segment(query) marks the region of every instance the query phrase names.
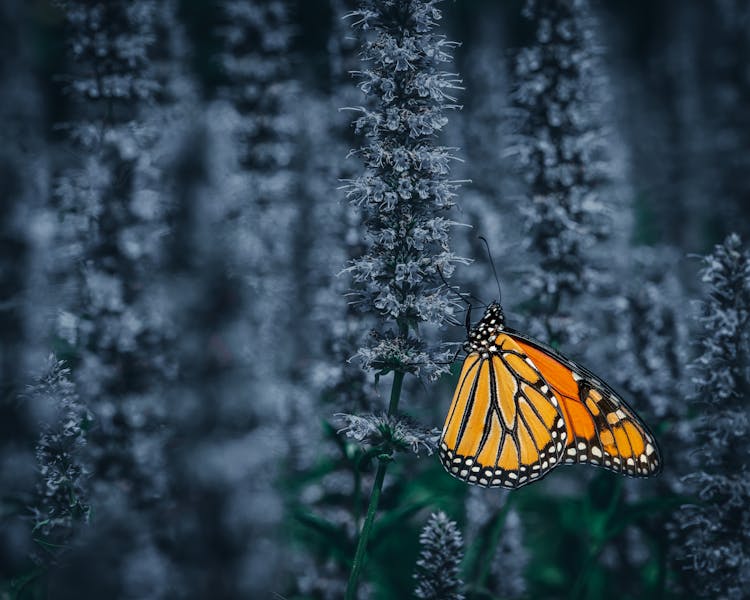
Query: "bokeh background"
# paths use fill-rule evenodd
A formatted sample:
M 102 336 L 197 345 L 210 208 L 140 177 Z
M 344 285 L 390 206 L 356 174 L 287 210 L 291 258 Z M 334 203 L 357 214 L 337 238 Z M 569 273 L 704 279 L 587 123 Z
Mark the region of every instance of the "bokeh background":
M 358 360 L 383 315 L 356 309 L 346 266 L 369 250 L 361 209 L 347 202 L 346 182 L 364 173 L 352 110 L 379 100 L 359 89 L 362 41 L 376 32 L 351 28 L 356 0 L 3 0 L 0 10 L 0 246 L 0 387 L 0 598 L 241 598 L 342 599 L 378 458 L 362 422 L 386 411 L 391 375 L 360 368 Z M 433 598 L 414 588 L 430 577 L 429 566 L 416 569 L 422 529 L 433 512 L 448 541 L 430 551 L 451 553 L 461 594 L 469 598 L 744 598 L 750 582 L 750 491 L 746 482 L 749 375 L 750 261 L 744 242 L 750 234 L 750 7 L 747 1 L 608 0 L 442 1 L 438 32 L 459 43 L 445 69 L 463 80 L 435 142 L 451 148 L 450 179 L 457 182 L 450 249 L 462 258 L 449 282 L 476 298 L 474 316 L 499 293 L 481 234 L 495 259 L 508 321 L 580 361 L 613 385 L 650 425 L 661 444 L 665 471 L 656 479 L 630 480 L 589 466 L 565 467 L 518 491 L 475 489 L 449 477 L 432 451 L 455 385 L 456 364 L 436 379 L 407 375 L 401 406 L 412 435 L 389 467 L 359 592 L 361 599 Z M 461 303 L 455 300 L 455 326 L 423 330 L 425 344 L 461 342 L 465 335 Z

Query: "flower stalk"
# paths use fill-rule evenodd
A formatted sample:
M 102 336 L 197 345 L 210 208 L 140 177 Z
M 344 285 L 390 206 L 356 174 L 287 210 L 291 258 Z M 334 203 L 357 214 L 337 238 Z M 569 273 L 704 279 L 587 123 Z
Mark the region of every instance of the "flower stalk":
M 378 507 L 388 463 L 390 462 L 390 456 L 386 455 L 380 456 L 367 511 L 358 542 L 352 567 L 347 585 L 346 600 L 356 600 L 358 582 L 365 558 L 367 546 Z M 395 371 L 393 379 L 388 414 L 390 416 L 394 415 L 398 408 L 405 372 Z
M 444 110 L 458 108 L 451 94 L 460 82 L 456 75 L 442 70 L 442 65 L 453 60 L 450 51 L 455 45 L 433 31 L 442 15 L 436 6 L 440 0 L 360 0 L 358 9 L 351 13 L 354 25 L 363 32 L 362 70 L 355 73 L 361 80 L 360 87 L 368 101 L 366 106 L 354 108 L 360 115 L 354 122 L 356 131 L 364 134 L 365 143 L 351 154 L 361 157 L 365 168 L 359 176 L 346 181 L 347 197 L 359 209 L 365 230 L 363 255 L 353 259 L 347 271 L 353 279 L 353 305 L 378 319 L 371 337 L 356 353 L 363 368 L 380 374 L 394 373 L 387 415 L 345 415 L 347 434 L 378 449 L 378 464 L 347 587 L 346 599 L 356 599 L 358 585 L 388 465 L 395 450 L 432 448 L 432 432 L 418 427 L 397 415 L 404 378 L 407 373 L 434 379 L 447 370 L 451 352 L 428 343 L 421 326 L 429 324 L 437 327 L 454 322 L 455 302 L 443 281 L 462 260 L 450 250 L 449 233 L 454 223 L 441 215 L 452 207 L 458 182 L 448 180 L 451 150 L 434 142 L 447 123 Z

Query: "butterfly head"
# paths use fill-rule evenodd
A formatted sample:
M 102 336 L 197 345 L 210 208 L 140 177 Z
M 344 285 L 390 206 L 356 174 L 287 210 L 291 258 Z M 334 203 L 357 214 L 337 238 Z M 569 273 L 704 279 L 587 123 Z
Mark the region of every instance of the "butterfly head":
M 472 328 L 464 345 L 464 349 L 467 353 L 476 352 L 485 353 L 491 348 L 497 335 L 504 329 L 504 314 L 502 308 L 499 303 L 494 302 L 489 305 L 480 321 Z

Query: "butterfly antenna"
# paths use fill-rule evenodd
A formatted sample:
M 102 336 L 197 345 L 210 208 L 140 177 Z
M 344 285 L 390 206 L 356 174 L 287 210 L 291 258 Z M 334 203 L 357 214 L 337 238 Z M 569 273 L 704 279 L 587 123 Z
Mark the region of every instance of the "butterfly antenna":
M 452 286 L 447 282 L 440 269 L 438 268 L 437 270 L 443 282 L 447 287 L 453 291 L 465 302 L 466 302 L 470 311 L 473 306 L 465 297 L 469 297 L 477 302 L 479 306 L 483 308 L 487 306 L 487 304 L 473 294 L 469 292 L 460 292 L 458 286 Z
M 473 306 L 464 296 L 464 293 L 460 292 L 457 286 L 452 286 L 448 283 L 443 274 L 441 268 L 436 268 L 439 274 L 441 279 L 447 288 L 455 292 L 468 306 L 466 313 L 465 325 L 467 336 L 471 329 L 471 314 Z M 478 301 L 481 305 L 485 305 L 480 300 L 468 292 L 466 295 Z
M 485 244 L 488 256 L 491 266 L 496 282 L 498 290 L 498 303 L 502 304 L 502 295 L 501 288 L 499 280 L 490 248 L 488 243 L 485 237 L 480 235 L 479 238 Z
M 463 301 L 468 305 L 469 309 L 471 309 L 471 303 L 465 298 L 463 293 L 459 291 L 458 286 L 451 286 L 447 281 L 443 274 L 441 269 L 438 266 L 437 270 L 442 281 L 446 286 L 450 290 L 455 292 L 460 298 Z

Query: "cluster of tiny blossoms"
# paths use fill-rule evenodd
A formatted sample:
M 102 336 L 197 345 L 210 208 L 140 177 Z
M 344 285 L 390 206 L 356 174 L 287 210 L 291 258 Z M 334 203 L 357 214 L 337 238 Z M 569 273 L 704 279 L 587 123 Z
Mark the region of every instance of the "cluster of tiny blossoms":
M 465 597 L 462 591 L 463 583 L 460 577 L 460 565 L 463 558 L 463 540 L 456 523 L 449 519 L 446 514 L 441 511 L 431 515 L 420 536 L 421 551 L 414 577 L 417 582 L 414 595 L 421 600 L 461 600 Z
M 253 325 L 258 339 L 273 340 L 274 353 L 259 351 L 270 346 L 259 343 L 249 345 L 248 352 L 254 353 L 254 363 L 276 371 L 293 370 L 290 364 L 295 358 L 295 345 L 283 343 L 277 331 L 294 329 L 294 312 L 286 310 L 279 298 L 298 297 L 304 281 L 295 270 L 302 260 L 292 260 L 299 238 L 291 233 L 296 230 L 301 201 L 297 188 L 299 181 L 294 158 L 298 150 L 300 122 L 293 107 L 299 96 L 292 75 L 290 56 L 291 29 L 287 3 L 280 0 L 225 0 L 220 3 L 222 19 L 218 32 L 223 46 L 217 60 L 225 78 L 218 90 L 219 96 L 228 102 L 216 104 L 217 121 L 228 128 L 239 169 L 226 169 L 227 235 L 233 238 L 235 268 L 252 287 L 255 321 Z
M 694 401 L 699 416 L 694 427 L 699 449 L 692 454 L 692 473 L 684 479 L 689 493 L 700 501 L 683 508 L 677 516 L 680 560 L 687 570 L 685 582 L 694 597 L 744 598 L 750 582 L 750 536 L 748 528 L 750 521 L 750 486 L 748 482 L 747 459 L 750 453 L 747 399 L 750 392 L 750 252 L 743 248 L 738 235 L 730 235 L 704 262 L 703 279 L 710 287 L 710 295 L 704 305 L 701 320 L 704 332 L 701 338 L 701 355 L 692 363 L 696 370 Z
M 513 145 L 531 203 L 525 207 L 526 243 L 538 257 L 537 265 L 527 280 L 532 313 L 547 317 L 545 327 L 547 336 L 556 339 L 571 337 L 571 327 L 559 310 L 562 298 L 578 296 L 596 285 L 597 275 L 586 255 L 587 247 L 607 234 L 606 219 L 598 195 L 610 176 L 603 130 L 600 124 L 602 78 L 594 41 L 594 24 L 587 0 L 527 0 L 523 14 L 534 23 L 535 41 L 519 53 L 515 67 L 517 87 L 512 97 L 522 119 Z
M 223 44 L 223 51 L 218 58 L 227 80 L 219 93 L 230 100 L 242 118 L 236 128 L 240 157 L 243 166 L 258 173 L 257 193 L 262 198 L 276 191 L 270 173 L 287 168 L 293 152 L 291 137 L 297 124 L 287 112 L 294 85 L 289 77 L 290 65 L 288 53 L 292 31 L 289 23 L 287 3 L 277 0 L 256 0 L 252 2 L 225 0 L 222 4 L 226 22 L 219 30 Z
M 426 428 L 421 426 L 408 417 L 402 416 L 391 416 L 384 414 L 375 414 L 357 415 L 341 413 L 336 415 L 345 426 L 338 433 L 344 432 L 349 437 L 373 447 L 388 453 L 394 450 L 406 451 L 410 450 L 417 455 L 422 447 L 430 455 L 436 450 L 441 431 L 436 428 Z
M 349 269 L 355 283 L 359 307 L 380 316 L 380 329 L 370 348 L 362 348 L 359 357 L 367 368 L 392 369 L 435 377 L 444 370 L 450 353 L 428 351 L 421 342 L 407 339 L 411 329 L 419 341 L 418 326 L 427 322 L 438 326 L 452 322 L 456 307 L 442 278 L 449 278 L 459 258 L 449 248 L 449 231 L 454 223 L 441 214 L 451 208 L 457 183 L 448 179 L 451 149 L 437 144 L 435 139 L 447 123 L 445 110 L 456 108 L 451 92 L 459 87 L 456 75 L 441 70 L 442 65 L 452 60 L 450 51 L 455 45 L 432 31 L 441 16 L 434 0 L 368 0 L 361 3 L 362 8 L 352 13 L 354 24 L 368 34 L 361 56 L 367 68 L 356 73 L 362 80 L 360 87 L 368 99 L 368 106 L 359 108 L 362 114 L 355 122 L 356 132 L 364 132 L 366 143 L 356 153 L 364 160 L 365 170 L 361 176 L 346 181 L 347 195 L 354 205 L 360 207 L 366 227 L 366 253 L 353 261 Z M 400 355 L 401 365 L 391 365 L 393 355 Z M 395 330 L 386 323 L 396 323 Z
M 43 541 L 42 548 L 50 552 L 67 541 L 73 533 L 77 522 L 87 521 L 89 516 L 87 480 L 88 474 L 83 455 L 83 448 L 86 443 L 86 429 L 90 421 L 90 416 L 81 401 L 70 378 L 71 372 L 64 364 L 51 357 L 48 371 L 27 391 L 26 398 L 38 413 L 43 414 L 46 422 L 36 447 L 37 463 L 41 480 L 38 484 L 36 501 L 31 509 L 33 515 L 35 536 Z
M 72 127 L 71 135 L 85 146 L 94 145 L 100 141 L 106 124 L 131 119 L 132 103 L 152 99 L 159 91 L 159 86 L 149 71 L 148 49 L 155 44 L 154 21 L 155 3 L 139 0 L 128 2 L 83 2 L 79 0 L 61 0 L 71 37 L 70 53 L 73 63 L 73 71 L 59 78 L 66 84 L 66 91 L 72 99 L 80 104 L 78 109 L 91 115 L 88 120 L 81 119 Z

